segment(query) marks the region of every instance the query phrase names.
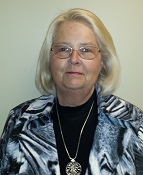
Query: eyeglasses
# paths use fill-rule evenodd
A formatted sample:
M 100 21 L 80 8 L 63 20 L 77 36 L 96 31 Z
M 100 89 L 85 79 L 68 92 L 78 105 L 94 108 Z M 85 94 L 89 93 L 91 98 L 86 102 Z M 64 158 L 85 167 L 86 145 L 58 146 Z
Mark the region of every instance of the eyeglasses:
M 77 50 L 72 48 L 72 47 L 65 45 L 57 45 L 55 46 L 54 46 L 51 48 L 51 52 L 52 50 L 54 54 L 57 58 L 64 59 L 68 58 L 72 55 L 73 51 L 77 51 L 79 56 L 84 59 L 89 60 L 96 58 L 98 54 L 98 52 L 100 52 L 99 48 L 97 47 L 91 46 L 87 46 L 81 47 Z

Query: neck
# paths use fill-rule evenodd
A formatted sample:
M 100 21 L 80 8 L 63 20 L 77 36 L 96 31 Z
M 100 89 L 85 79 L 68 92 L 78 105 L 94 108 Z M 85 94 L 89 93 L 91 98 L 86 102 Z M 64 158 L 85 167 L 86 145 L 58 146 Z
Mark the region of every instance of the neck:
M 57 95 L 59 102 L 60 105 L 65 106 L 72 106 L 70 107 L 78 106 L 83 104 L 90 98 L 94 91 L 94 86 L 93 88 L 87 91 L 81 90 L 69 90 L 68 92 L 66 91 L 61 91 L 57 90 Z

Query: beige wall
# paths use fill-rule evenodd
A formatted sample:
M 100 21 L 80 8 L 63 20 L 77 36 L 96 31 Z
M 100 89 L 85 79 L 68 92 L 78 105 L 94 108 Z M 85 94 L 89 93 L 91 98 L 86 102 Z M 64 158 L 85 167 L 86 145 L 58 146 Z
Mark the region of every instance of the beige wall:
M 92 11 L 97 14 L 107 27 L 113 37 L 122 66 L 121 83 L 119 88 L 116 94 L 125 99 L 135 104 L 143 109 L 143 67 L 142 69 L 143 61 L 143 0 L 119 0 L 121 1 L 113 0 L 77 0 L 73 1 L 63 0 L 0 0 L 0 134 L 3 127 L 10 109 L 19 104 L 29 99 L 39 96 L 41 94 L 35 89 L 34 80 L 36 64 L 39 52 L 41 46 L 48 26 L 53 17 L 62 11 L 70 8 L 77 7 L 85 8 Z

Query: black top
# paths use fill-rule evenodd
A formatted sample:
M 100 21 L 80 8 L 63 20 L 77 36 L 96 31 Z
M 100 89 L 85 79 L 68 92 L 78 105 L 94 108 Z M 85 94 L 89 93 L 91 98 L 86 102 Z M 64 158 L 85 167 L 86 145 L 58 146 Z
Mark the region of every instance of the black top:
M 62 130 L 67 148 L 70 155 L 73 159 L 75 156 L 79 139 L 80 132 L 83 125 L 86 119 L 93 101 L 94 101 L 94 105 L 91 112 L 82 134 L 78 153 L 77 157 L 75 160 L 81 164 L 82 168 L 82 174 L 80 175 L 85 175 L 85 172 L 88 165 L 88 161 L 89 155 L 93 141 L 94 134 L 96 126 L 98 121 L 97 116 L 98 116 L 97 111 L 97 102 L 96 93 L 95 91 L 87 102 L 79 106 L 75 107 L 67 107 L 59 105 L 58 100 L 57 101 L 57 105 L 61 124 Z M 54 105 L 53 115 L 52 113 L 53 118 L 54 128 L 57 145 L 57 147 L 59 159 L 60 170 L 62 175 L 66 175 L 65 168 L 66 170 L 66 166 L 70 161 L 70 160 L 65 149 L 61 135 L 60 129 L 59 128 L 59 124 L 56 111 L 56 105 Z

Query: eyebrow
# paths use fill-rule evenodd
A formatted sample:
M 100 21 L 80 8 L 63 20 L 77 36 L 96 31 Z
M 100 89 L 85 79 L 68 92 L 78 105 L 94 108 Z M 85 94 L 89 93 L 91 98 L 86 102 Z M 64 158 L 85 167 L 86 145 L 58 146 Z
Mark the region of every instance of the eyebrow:
M 95 44 L 91 42 L 87 42 L 83 43 L 79 43 L 80 46 L 90 46 L 88 45 L 93 46 L 97 46 L 97 43 Z M 61 44 L 66 45 L 70 46 L 71 44 L 68 42 L 58 42 L 53 45 L 63 45 Z

